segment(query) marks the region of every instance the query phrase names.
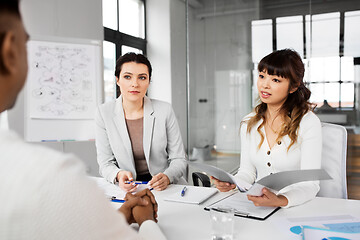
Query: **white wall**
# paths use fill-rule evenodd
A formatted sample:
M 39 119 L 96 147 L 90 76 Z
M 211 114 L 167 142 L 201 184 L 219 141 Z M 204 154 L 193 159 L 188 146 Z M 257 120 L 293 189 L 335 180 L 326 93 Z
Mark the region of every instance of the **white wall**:
M 103 40 L 102 11 L 102 2 L 98 0 L 22 0 L 20 6 L 25 27 L 30 36 L 50 38 L 59 37 L 63 38 L 82 39 Z M 90 152 L 94 152 L 94 142 L 81 143 L 59 143 L 50 144 L 40 143 L 38 144 L 46 145 L 58 150 L 66 147 L 65 152 L 70 152 L 66 149 L 69 149 L 85 161 L 88 166 L 88 171 L 93 175 L 98 175 L 97 171 L 96 154 L 88 155 L 90 147 Z M 22 91 L 17 100 L 16 106 L 8 112 L 9 122 L 9 127 L 19 133 L 19 135 L 24 136 L 24 101 L 26 101 Z M 98 80 L 102 82 L 103 78 Z
M 148 44 L 147 45 L 147 54 L 153 68 L 152 80 L 148 92 L 148 96 L 151 98 L 157 99 L 172 103 L 171 84 L 171 59 L 170 20 L 170 0 L 152 0 L 146 2 L 146 11 L 147 9 L 146 18 L 147 28 L 146 32 Z
M 187 116 L 186 109 L 186 25 L 185 4 L 183 1 L 171 0 L 152 0 L 146 2 L 147 14 L 147 38 L 148 42 L 147 49 L 147 54 L 153 66 L 153 77 L 148 92 L 148 96 L 152 98 L 162 100 L 171 103 L 178 121 L 184 144 L 186 147 L 186 137 L 187 129 L 186 120 Z
M 172 0 L 170 6 L 171 19 L 170 17 L 171 30 L 170 32 L 171 38 L 171 73 L 172 95 L 172 105 L 179 123 L 180 129 L 185 147 L 187 146 L 187 112 L 186 107 L 187 103 L 186 90 L 186 4 L 182 1 L 176 1 Z

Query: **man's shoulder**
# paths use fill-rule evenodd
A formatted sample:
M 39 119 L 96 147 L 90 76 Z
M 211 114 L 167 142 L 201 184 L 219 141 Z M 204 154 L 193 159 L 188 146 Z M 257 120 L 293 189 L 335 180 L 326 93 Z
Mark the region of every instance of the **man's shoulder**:
M 33 143 L 27 143 L 14 133 L 1 131 L 0 134 L 0 160 L 2 166 L 8 166 L 8 170 L 17 172 L 17 177 L 21 177 L 20 172 L 24 172 L 24 175 L 32 175 L 45 177 L 47 173 L 52 174 L 62 168 L 61 166 L 68 165 L 79 165 L 79 167 L 83 167 L 81 162 L 71 154 L 65 154 L 49 148 Z

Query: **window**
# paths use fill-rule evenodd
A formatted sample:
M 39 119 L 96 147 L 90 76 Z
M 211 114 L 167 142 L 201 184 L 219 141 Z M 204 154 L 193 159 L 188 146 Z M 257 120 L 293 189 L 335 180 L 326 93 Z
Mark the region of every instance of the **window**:
M 259 27 L 259 23 L 267 23 L 268 33 L 271 36 L 270 32 L 276 32 L 275 44 L 272 45 L 278 49 L 289 48 L 294 48 L 304 59 L 305 69 L 305 75 L 304 80 L 312 93 L 310 101 L 314 103 L 319 107 L 323 106 L 325 99 L 331 107 L 338 109 L 355 109 L 356 90 L 358 81 L 355 76 L 356 69 L 354 65 L 360 55 L 360 42 L 358 41 L 360 34 L 360 28 L 357 27 L 360 23 L 360 11 L 354 11 L 342 13 L 338 12 L 313 15 L 283 17 L 274 19 L 260 20 L 252 21 L 252 31 L 253 37 L 252 41 L 254 66 L 256 67 L 258 62 L 258 57 L 254 58 L 254 53 L 258 52 L 260 48 L 257 46 L 268 46 L 273 43 L 273 39 L 260 37 L 255 37 Z
M 103 47 L 104 65 L 104 88 L 105 102 L 113 99 L 119 95 L 119 91 L 117 87 L 114 75 L 116 60 L 125 53 L 130 52 L 142 53 L 146 54 L 145 8 L 145 0 L 103 0 L 103 15 L 104 37 Z
M 117 81 L 114 75 L 116 60 L 115 52 L 116 54 L 115 44 L 104 40 L 103 44 L 103 48 L 104 68 L 104 84 L 105 102 L 107 102 L 113 100 L 116 96 L 116 84 L 113 83 Z

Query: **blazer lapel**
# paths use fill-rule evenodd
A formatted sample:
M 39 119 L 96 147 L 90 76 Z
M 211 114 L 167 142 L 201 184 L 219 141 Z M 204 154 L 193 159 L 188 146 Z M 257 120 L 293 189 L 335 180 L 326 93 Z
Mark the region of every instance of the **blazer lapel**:
M 144 96 L 144 113 L 143 132 L 143 147 L 146 160 L 149 166 L 149 160 L 150 150 L 152 139 L 153 129 L 155 117 L 153 115 L 153 109 L 151 101 L 148 97 Z
M 125 120 L 125 118 L 122 103 L 122 96 L 120 96 L 116 101 L 116 105 L 114 111 L 114 119 L 113 117 L 116 126 L 118 130 L 123 143 L 126 149 L 129 156 L 133 163 L 133 156 L 131 144 L 127 128 Z

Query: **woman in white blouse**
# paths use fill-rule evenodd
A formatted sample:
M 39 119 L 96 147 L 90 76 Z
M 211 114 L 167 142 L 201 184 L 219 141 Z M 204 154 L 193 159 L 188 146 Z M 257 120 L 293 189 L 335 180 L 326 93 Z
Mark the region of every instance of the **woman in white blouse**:
M 150 186 L 156 190 L 163 190 L 171 183 L 175 183 L 182 179 L 185 184 L 184 174 L 186 170 L 186 156 L 178 124 L 172 108 L 169 103 L 151 99 L 145 96 L 150 83 L 152 68 L 148 59 L 143 54 L 127 53 L 118 59 L 116 64 L 115 75 L 121 94 L 116 100 L 104 104 L 99 107 L 96 117 L 96 138 L 97 158 L 101 175 L 110 182 L 118 183 L 121 188 L 129 192 L 134 191 L 138 186 L 132 180 L 149 181 Z
M 289 49 L 284 49 L 272 53 L 263 58 L 258 65 L 259 76 L 257 81 L 257 85 L 260 101 L 252 113 L 246 116 L 241 123 L 240 131 L 241 139 L 241 155 L 240 168 L 235 176 L 252 184 L 257 180 L 276 172 L 304 169 L 319 169 L 321 165 L 322 137 L 320 121 L 313 112 L 309 100 L 311 93 L 305 86 L 303 81 L 304 71 L 304 65 L 298 53 Z M 263 195 L 258 197 L 248 195 L 248 199 L 252 201 L 257 206 L 273 206 L 288 207 L 301 204 L 315 197 L 320 188 L 318 180 L 294 184 L 284 188 L 277 195 L 265 188 L 262 191 Z M 223 182 L 213 178 L 216 187 L 221 191 L 228 191 L 235 188 L 234 184 Z

